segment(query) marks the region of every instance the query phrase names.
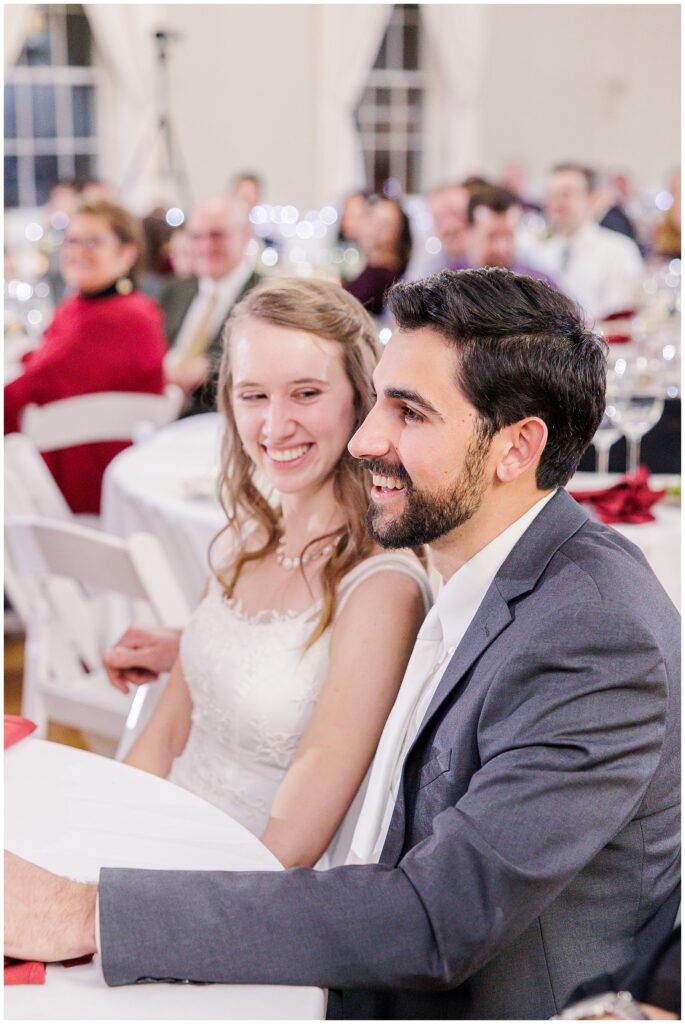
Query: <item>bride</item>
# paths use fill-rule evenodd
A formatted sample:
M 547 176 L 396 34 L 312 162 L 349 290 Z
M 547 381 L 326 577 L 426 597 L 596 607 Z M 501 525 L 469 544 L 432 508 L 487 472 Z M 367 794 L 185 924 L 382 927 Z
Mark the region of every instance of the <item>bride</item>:
M 335 284 L 315 280 L 279 279 L 264 282 L 235 307 L 225 331 L 218 400 L 226 422 L 220 487 L 228 524 L 210 548 L 212 573 L 205 596 L 182 635 L 179 654 L 151 720 L 125 760 L 128 764 L 164 776 L 215 804 L 256 834 L 284 865 L 327 866 L 344 861 L 363 791 L 364 780 L 430 600 L 427 577 L 412 552 L 381 553 L 367 534 L 368 477 L 348 453 L 346 444 L 372 405 L 371 375 L 377 358 L 377 328 L 358 302 Z M 255 483 L 256 472 L 272 488 L 275 498 L 267 501 Z M 133 678 L 111 669 L 112 682 Z

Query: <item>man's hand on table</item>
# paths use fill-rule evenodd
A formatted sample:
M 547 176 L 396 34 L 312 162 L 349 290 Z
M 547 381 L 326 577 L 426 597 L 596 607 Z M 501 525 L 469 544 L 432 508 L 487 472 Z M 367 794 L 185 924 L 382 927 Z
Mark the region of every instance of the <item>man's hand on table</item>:
M 110 681 L 116 687 L 127 694 L 129 689 L 128 684 L 138 685 L 154 681 L 162 673 L 170 671 L 178 655 L 180 630 L 150 626 L 131 626 L 113 646 L 103 652 L 102 660 Z
M 96 951 L 95 920 L 97 885 L 74 882 L 55 875 L 5 850 L 4 932 L 5 936 L 5 955 L 20 959 L 51 962 L 79 957 Z

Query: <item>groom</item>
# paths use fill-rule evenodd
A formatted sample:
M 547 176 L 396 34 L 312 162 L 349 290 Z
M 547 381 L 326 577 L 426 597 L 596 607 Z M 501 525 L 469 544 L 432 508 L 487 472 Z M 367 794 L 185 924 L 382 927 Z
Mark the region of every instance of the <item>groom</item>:
M 321 873 L 304 868 L 275 873 L 102 870 L 99 887 L 66 881 L 13 858 L 6 869 L 6 953 L 54 960 L 100 949 L 105 977 L 113 986 L 157 979 L 320 986 L 330 988 L 329 1015 L 341 1018 L 545 1018 L 556 1012 L 583 979 L 611 971 L 660 943 L 671 927 L 677 903 L 679 617 L 638 550 L 617 533 L 595 522 L 563 490 L 603 416 L 605 353 L 568 300 L 538 281 L 496 269 L 450 273 L 394 288 L 390 303 L 398 327 L 375 372 L 377 403 L 349 445 L 373 476 L 369 529 L 388 548 L 430 543 L 432 560 L 446 582 L 419 635 L 395 708 L 383 733 L 353 845 L 355 864 Z

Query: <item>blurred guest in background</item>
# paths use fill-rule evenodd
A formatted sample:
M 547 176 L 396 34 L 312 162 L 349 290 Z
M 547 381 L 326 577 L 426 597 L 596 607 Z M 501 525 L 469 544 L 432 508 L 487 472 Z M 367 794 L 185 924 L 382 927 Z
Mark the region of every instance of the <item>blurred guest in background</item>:
M 142 224 L 145 246 L 140 277 L 140 289 L 152 298 L 159 299 L 164 288 L 169 282 L 174 273 L 169 253 L 169 245 L 173 229 L 166 221 L 163 209 L 157 209 L 142 220 Z
M 172 282 L 161 294 L 160 302 L 165 315 L 165 331 L 170 347 L 165 363 L 166 379 L 179 385 L 189 396 L 186 414 L 214 411 L 216 407 L 216 371 L 221 349 L 221 330 L 233 306 L 259 280 L 245 251 L 251 235 L 245 204 L 215 197 L 199 204 L 189 217 L 186 232 L 190 245 L 193 276 Z
M 183 227 L 179 227 L 172 230 L 168 246 L 168 255 L 174 277 L 180 278 L 191 277 L 193 273 L 192 246 L 187 230 Z
M 363 258 L 360 250 L 359 241 L 360 231 L 369 211 L 370 192 L 360 190 L 348 194 L 343 201 L 340 212 L 339 225 L 336 246 L 339 257 L 339 267 L 343 283 L 357 277 L 363 264 Z
M 545 273 L 518 260 L 516 249 L 516 231 L 522 212 L 520 205 L 513 195 L 505 189 L 494 186 L 489 186 L 471 195 L 467 208 L 467 230 L 465 234 L 464 256 L 450 265 L 451 270 L 474 269 L 482 267 L 500 267 L 543 280 L 555 287 L 554 283 Z
M 67 226 L 79 202 L 79 188 L 74 180 L 59 180 L 52 186 L 44 210 L 43 224 L 45 232 L 41 244 L 47 258 L 47 269 L 43 277 L 49 286 L 52 300 L 55 304 L 63 299 L 66 291 L 66 284 L 60 270 L 60 249 Z
M 403 276 L 408 264 L 411 251 L 411 233 L 409 219 L 399 202 L 389 199 L 379 199 L 371 205 L 359 228 L 359 244 L 367 265 L 359 276 L 345 285 L 346 290 L 356 297 L 372 315 L 381 316 L 385 309 L 385 296 L 388 289 Z
M 81 186 L 80 194 L 83 201 L 86 202 L 102 199 L 113 202 L 118 202 L 117 190 L 110 184 L 104 180 L 93 177 L 85 180 Z
M 121 207 L 106 200 L 83 203 L 71 217 L 62 248 L 62 272 L 67 285 L 77 292 L 59 305 L 39 347 L 24 357 L 24 372 L 5 387 L 5 434 L 19 429 L 22 410 L 30 403 L 41 405 L 73 396 L 105 391 L 162 393 L 163 387 L 163 360 L 166 348 L 159 309 L 149 298 L 135 290 L 134 276 L 143 241 L 137 220 Z M 45 454 L 45 460 L 74 513 L 98 513 L 103 472 L 112 458 L 127 446 L 128 442 L 107 442 L 73 447 Z
M 500 178 L 500 184 L 513 195 L 524 212 L 540 213 L 542 209 L 541 205 L 527 194 L 525 183 L 525 173 L 523 165 L 518 161 L 513 159 L 505 161 Z
M 595 218 L 600 226 L 624 235 L 637 243 L 637 233 L 634 225 L 623 205 L 622 199 L 617 191 L 613 181 L 605 176 L 596 181 L 595 194 Z
M 251 171 L 237 173 L 232 179 L 229 192 L 230 196 L 243 204 L 248 212 L 261 203 L 263 198 L 264 185 L 263 180 L 259 175 Z
M 668 185 L 668 190 L 674 199 L 670 208 L 666 212 L 656 230 L 653 244 L 654 252 L 659 256 L 670 258 L 680 258 L 681 254 L 681 191 L 680 170 L 671 174 Z
M 545 208 L 548 221 L 554 233 L 552 237 L 540 246 L 540 264 L 549 272 L 569 296 L 580 303 L 588 320 L 593 321 L 615 313 L 634 309 L 643 274 L 643 262 L 636 244 L 630 239 L 600 226 L 594 221 L 595 185 L 595 172 L 576 164 L 566 163 L 554 168 L 549 179 Z
M 425 248 L 417 250 L 413 255 L 405 276 L 405 280 L 417 280 L 449 268 L 452 263 L 464 258 L 467 226 L 467 209 L 470 196 L 488 184 L 483 178 L 472 176 L 461 183 L 450 183 L 434 187 L 426 197 L 427 208 L 433 219 L 433 230 L 441 247 L 435 252 Z
M 369 200 L 370 196 L 368 192 L 360 190 L 348 194 L 344 200 L 340 212 L 338 242 L 342 244 L 346 243 L 357 244 L 362 225 L 369 211 Z

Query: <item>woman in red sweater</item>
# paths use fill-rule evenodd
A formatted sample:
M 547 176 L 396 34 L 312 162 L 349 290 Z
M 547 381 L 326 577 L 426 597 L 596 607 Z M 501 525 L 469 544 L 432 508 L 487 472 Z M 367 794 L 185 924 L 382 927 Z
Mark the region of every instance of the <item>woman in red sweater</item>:
M 163 387 L 163 359 L 166 351 L 161 312 L 154 302 L 134 289 L 133 275 L 141 250 L 141 235 L 137 220 L 117 204 L 102 199 L 82 204 L 69 222 L 62 248 L 62 274 L 74 294 L 59 304 L 39 347 L 25 357 L 23 374 L 5 387 L 5 433 L 18 431 L 22 410 L 30 403 L 41 405 L 69 397 L 103 391 L 162 393 Z M 99 513 L 102 476 L 107 465 L 129 442 L 117 441 L 76 446 L 45 454 L 44 459 L 74 512 Z

